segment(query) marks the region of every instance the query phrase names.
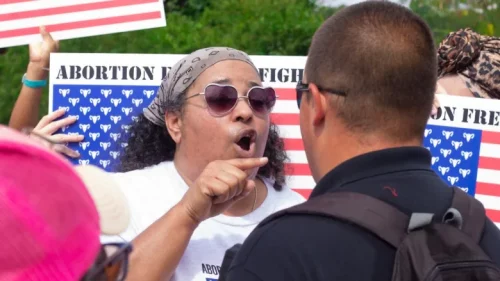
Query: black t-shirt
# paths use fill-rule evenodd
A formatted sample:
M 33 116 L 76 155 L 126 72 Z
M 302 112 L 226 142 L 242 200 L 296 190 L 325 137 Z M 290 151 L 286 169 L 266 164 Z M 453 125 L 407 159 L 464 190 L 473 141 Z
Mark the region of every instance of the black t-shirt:
M 300 281 L 308 280 L 373 281 L 391 280 L 396 249 L 372 234 L 354 225 L 326 217 L 314 216 L 289 215 L 278 219 L 252 232 L 239 250 L 230 267 L 226 280 L 233 281 L 269 281 L 273 280 Z M 409 215 L 413 212 L 421 212 L 443 214 L 451 204 L 452 190 L 431 168 L 431 154 L 423 147 L 405 147 L 388 149 L 365 154 L 346 161 L 325 175 L 317 185 L 310 197 L 315 197 L 328 192 L 347 191 L 359 192 L 386 201 Z M 495 263 L 500 266 L 500 230 L 488 219 L 484 229 L 480 245 Z

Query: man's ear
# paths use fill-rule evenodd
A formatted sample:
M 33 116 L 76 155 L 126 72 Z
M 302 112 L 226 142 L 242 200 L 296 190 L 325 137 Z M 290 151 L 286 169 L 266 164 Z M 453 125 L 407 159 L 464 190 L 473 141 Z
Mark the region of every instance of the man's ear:
M 176 144 L 180 143 L 181 138 L 182 119 L 179 112 L 178 113 L 169 112 L 165 114 L 165 122 L 168 132 Z
M 313 119 L 313 123 L 315 126 L 319 125 L 324 122 L 325 117 L 327 108 L 327 99 L 325 95 L 319 91 L 318 87 L 315 84 L 311 83 L 309 85 L 309 90 L 311 97 L 310 97 L 312 102 L 311 111 Z

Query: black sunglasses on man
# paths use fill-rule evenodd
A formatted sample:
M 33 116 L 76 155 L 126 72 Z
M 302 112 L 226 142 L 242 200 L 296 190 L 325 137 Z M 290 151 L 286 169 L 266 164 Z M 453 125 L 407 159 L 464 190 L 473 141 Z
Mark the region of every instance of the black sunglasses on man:
M 308 92 L 309 90 L 309 83 L 303 83 L 302 81 L 298 81 L 297 85 L 296 86 L 296 95 L 297 105 L 300 111 L 300 106 L 303 93 L 304 92 Z M 345 97 L 346 96 L 346 92 L 337 90 L 320 87 L 316 85 L 319 91 L 322 92 L 326 92 Z

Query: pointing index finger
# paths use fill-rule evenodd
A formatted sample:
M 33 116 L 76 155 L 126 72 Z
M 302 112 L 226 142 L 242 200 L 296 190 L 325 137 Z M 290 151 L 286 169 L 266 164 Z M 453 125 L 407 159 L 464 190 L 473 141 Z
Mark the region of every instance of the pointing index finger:
M 228 160 L 228 163 L 244 171 L 259 167 L 261 167 L 267 164 L 268 162 L 268 158 L 266 157 L 262 157 L 260 158 L 241 158 Z

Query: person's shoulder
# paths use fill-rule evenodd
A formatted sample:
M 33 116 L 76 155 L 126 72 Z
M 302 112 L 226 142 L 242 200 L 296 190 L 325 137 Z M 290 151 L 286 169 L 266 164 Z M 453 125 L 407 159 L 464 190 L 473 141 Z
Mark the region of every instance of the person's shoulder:
M 115 172 L 111 174 L 114 180 L 119 184 L 122 189 L 126 192 L 131 188 L 136 189 L 138 185 L 147 187 L 154 183 L 156 178 L 164 175 L 174 168 L 172 162 L 163 162 L 158 164 L 141 169 L 133 170 L 125 172 Z
M 269 218 L 264 222 L 257 226 L 245 241 L 244 248 L 256 250 L 262 245 L 262 249 L 269 249 L 269 247 L 276 247 L 287 250 L 294 251 L 300 250 L 304 245 L 306 250 L 311 246 L 316 245 L 323 248 L 326 245 L 336 247 L 347 244 L 351 245 L 360 245 L 358 242 L 363 240 L 369 243 L 360 243 L 367 245 L 377 240 L 376 244 L 385 245 L 383 241 L 377 238 L 368 231 L 352 223 L 326 216 L 309 214 L 285 214 L 271 219 Z M 352 242 L 357 242 L 354 244 L 349 244 Z
M 314 273 L 322 265 L 325 258 L 330 261 L 338 259 L 345 253 L 342 249 L 343 245 L 350 244 L 344 238 L 349 236 L 337 221 L 323 217 L 306 215 L 285 215 L 255 228 L 242 245 L 229 268 L 229 280 L 296 280 L 295 276 L 305 276 L 304 268 Z M 258 278 L 242 278 L 248 275 L 254 276 Z M 301 260 L 301 266 L 295 263 Z
M 268 247 L 279 249 L 280 251 L 293 252 L 300 251 L 301 247 L 296 245 L 303 245 L 307 243 L 315 243 L 320 241 L 322 236 L 330 242 L 332 235 L 342 235 L 344 231 L 337 232 L 342 227 L 343 223 L 332 219 L 320 216 L 304 215 L 285 215 L 273 219 L 256 227 L 246 240 L 242 248 L 241 252 L 249 251 L 247 254 L 239 255 L 242 257 L 247 257 L 252 254 L 259 254 L 260 250 L 264 250 L 261 253 L 265 254 L 270 248 Z M 319 231 L 323 235 L 318 235 Z
M 163 170 L 163 171 L 168 170 L 174 169 L 174 167 L 173 162 L 169 161 L 164 161 L 166 162 L 163 162 L 140 169 L 132 170 L 124 172 L 114 172 L 110 174 L 112 174 L 116 177 L 126 177 L 130 178 L 135 177 L 146 175 L 154 173 L 158 173 L 158 171 Z
M 370 268 L 378 260 L 388 267 L 392 266 L 393 260 L 389 253 L 394 250 L 387 244 L 370 233 L 357 226 L 338 220 L 324 216 L 304 215 L 285 215 L 256 228 L 245 241 L 231 264 L 229 271 L 232 278 L 228 280 L 239 280 L 239 275 L 244 275 L 244 272 L 250 272 L 252 276 L 258 276 L 259 279 L 247 279 L 251 280 L 297 280 L 292 276 L 305 276 L 309 274 L 318 274 L 324 276 L 330 276 L 333 281 L 360 266 Z M 372 280 L 363 278 L 367 272 L 357 272 L 350 278 L 344 280 Z M 332 267 L 332 264 L 342 263 L 342 267 Z M 282 276 L 283 272 L 286 272 L 286 276 Z
M 112 177 L 118 184 L 125 196 L 130 210 L 131 218 L 129 228 L 119 236 L 101 236 L 101 242 L 113 242 L 126 240 L 129 241 L 134 238 L 148 227 L 172 207 L 176 204 L 182 195 L 182 189 L 173 186 L 175 181 L 168 181 L 169 178 L 173 178 L 175 170 L 172 162 L 162 162 L 162 163 L 141 169 L 125 172 L 111 173 Z

